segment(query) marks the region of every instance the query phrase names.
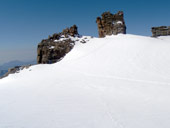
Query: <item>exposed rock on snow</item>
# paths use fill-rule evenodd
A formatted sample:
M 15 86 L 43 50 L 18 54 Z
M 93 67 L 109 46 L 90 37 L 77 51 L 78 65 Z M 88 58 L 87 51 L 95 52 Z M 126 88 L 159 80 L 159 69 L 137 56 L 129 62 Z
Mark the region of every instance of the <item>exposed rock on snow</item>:
M 0 78 L 1 79 L 8 76 L 8 75 L 16 73 L 20 73 L 18 72 L 26 68 L 27 70 L 31 65 L 32 64 L 25 66 L 16 66 L 7 70 L 9 71 L 6 73 L 1 77 Z
M 170 35 L 170 26 L 162 26 L 158 27 L 152 27 L 152 36 L 155 37 L 162 36 L 166 36 Z
M 124 20 L 123 13 L 124 12 L 120 11 L 116 14 L 112 14 L 109 12 L 104 12 L 102 15 L 102 19 L 101 17 L 97 17 L 96 22 L 98 26 L 98 29 L 99 37 L 105 37 L 107 35 L 112 35 L 112 34 L 116 35 L 120 33 L 125 34 L 126 34 L 126 26 Z
M 37 62 L 38 64 L 42 63 L 45 64 L 49 64 L 54 63 L 60 60 L 69 52 L 70 52 L 73 47 L 75 42 L 72 38 L 73 37 L 80 37 L 80 35 L 78 33 L 77 27 L 78 26 L 74 25 L 72 27 L 64 29 L 63 32 L 60 33 L 56 33 L 51 36 L 48 37 L 50 38 L 41 41 L 38 45 L 37 52 Z

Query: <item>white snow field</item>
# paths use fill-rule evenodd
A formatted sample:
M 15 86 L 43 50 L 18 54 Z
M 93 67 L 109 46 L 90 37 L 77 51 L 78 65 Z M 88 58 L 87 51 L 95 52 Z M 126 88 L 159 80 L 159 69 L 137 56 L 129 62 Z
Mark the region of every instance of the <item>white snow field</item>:
M 93 38 L 87 37 L 88 42 L 84 44 L 77 42 L 75 46 L 71 52 L 67 54 L 63 60 L 55 64 L 47 65 L 40 65 L 32 66 L 31 68 L 22 70 L 21 72 L 0 80 L 0 128 L 170 128 L 170 37 L 164 37 L 156 38 L 132 35 L 123 35 L 121 34 L 116 36 L 108 36 L 105 38 Z

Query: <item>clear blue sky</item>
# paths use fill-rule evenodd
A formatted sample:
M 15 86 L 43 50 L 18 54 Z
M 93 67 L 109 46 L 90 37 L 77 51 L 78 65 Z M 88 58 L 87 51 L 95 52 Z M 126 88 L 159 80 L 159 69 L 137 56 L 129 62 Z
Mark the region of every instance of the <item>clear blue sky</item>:
M 127 27 L 127 33 L 132 34 L 151 36 L 150 27 L 155 26 L 165 25 L 170 26 L 170 0 L 113 0 L 0 0 L 0 64 L 12 60 L 29 60 L 36 59 L 36 48 L 38 43 L 44 38 L 46 38 L 51 34 L 62 31 L 62 29 L 70 26 L 74 24 L 78 25 L 79 33 L 85 35 L 98 36 L 97 31 L 97 26 L 95 22 L 97 16 L 100 16 L 102 12 L 107 11 L 114 13 L 120 10 L 124 11 L 125 16 L 125 20 Z

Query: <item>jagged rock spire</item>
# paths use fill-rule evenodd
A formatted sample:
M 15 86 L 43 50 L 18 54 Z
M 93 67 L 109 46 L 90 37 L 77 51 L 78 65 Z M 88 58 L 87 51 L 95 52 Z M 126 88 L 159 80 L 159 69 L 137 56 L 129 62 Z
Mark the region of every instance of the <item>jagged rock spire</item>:
M 99 37 L 105 37 L 107 35 L 112 35 L 112 34 L 116 35 L 120 33 L 125 34 L 126 34 L 126 26 L 124 20 L 124 15 L 122 11 L 117 12 L 119 13 L 113 14 L 109 12 L 104 12 L 102 15 L 102 17 L 97 17 L 96 22 L 98 26 L 98 29 Z

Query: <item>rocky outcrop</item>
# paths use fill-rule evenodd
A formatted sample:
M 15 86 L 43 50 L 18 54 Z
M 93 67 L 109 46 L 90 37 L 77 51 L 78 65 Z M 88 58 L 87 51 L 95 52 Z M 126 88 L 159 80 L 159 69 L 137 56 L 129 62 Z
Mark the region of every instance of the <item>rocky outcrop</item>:
M 159 27 L 152 27 L 151 32 L 152 30 L 152 35 L 153 37 L 164 36 L 170 35 L 170 26 L 161 26 Z
M 74 37 L 79 37 L 78 30 L 76 25 L 73 25 L 72 27 L 64 29 L 61 33 L 56 33 L 51 36 L 48 37 L 48 39 L 45 39 L 41 41 L 38 45 L 37 52 L 37 63 L 40 64 L 49 64 L 54 63 L 59 61 L 73 48 L 74 44 L 75 41 L 71 39 Z
M 19 71 L 24 69 L 28 69 L 31 65 L 26 65 L 28 66 L 16 66 L 13 68 L 8 69 L 8 72 L 4 75 L 1 77 L 0 78 L 1 79 L 8 76 L 10 74 L 18 73 Z
M 99 37 L 105 37 L 107 35 L 113 35 L 111 34 L 116 35 L 120 33 L 125 34 L 126 34 L 126 27 L 124 19 L 124 15 L 122 11 L 119 11 L 119 12 L 115 14 L 111 14 L 110 12 L 104 12 L 102 15 L 102 17 L 97 17 L 96 22 L 98 26 L 98 31 Z

